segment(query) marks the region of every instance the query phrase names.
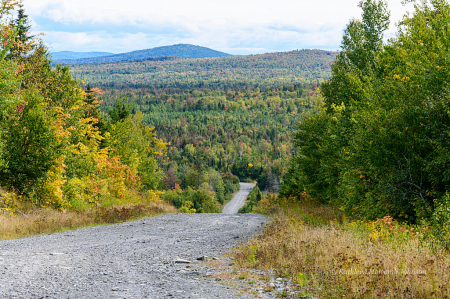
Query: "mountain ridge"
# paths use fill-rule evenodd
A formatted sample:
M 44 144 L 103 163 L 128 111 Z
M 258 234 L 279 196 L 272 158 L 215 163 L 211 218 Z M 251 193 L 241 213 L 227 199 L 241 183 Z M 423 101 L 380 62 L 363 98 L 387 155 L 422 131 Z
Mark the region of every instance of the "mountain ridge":
M 66 64 L 71 65 L 97 63 L 105 63 L 119 61 L 136 61 L 150 58 L 171 57 L 194 58 L 205 58 L 226 57 L 233 56 L 233 55 L 208 48 L 189 44 L 177 44 L 175 45 L 165 46 L 123 53 L 105 56 L 89 57 L 77 59 L 55 59 L 54 64 Z

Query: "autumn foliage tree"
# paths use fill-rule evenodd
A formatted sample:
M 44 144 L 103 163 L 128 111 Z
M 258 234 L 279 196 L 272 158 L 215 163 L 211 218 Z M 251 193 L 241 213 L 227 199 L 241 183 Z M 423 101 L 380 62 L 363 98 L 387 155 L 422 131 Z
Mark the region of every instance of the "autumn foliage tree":
M 304 191 L 325 202 L 334 203 L 354 217 L 376 218 L 391 215 L 414 223 L 431 221 L 436 213 L 436 206 L 440 212 L 449 203 L 445 196 L 449 190 L 449 120 L 448 82 L 450 78 L 448 54 L 449 47 L 450 6 L 447 1 L 432 1 L 416 4 L 413 12 L 399 23 L 397 36 L 383 44 L 383 32 L 387 27 L 388 14 L 386 1 L 365 0 L 360 3 L 363 13 L 362 21 L 352 20 L 348 26 L 343 39 L 342 51 L 338 56 L 332 70 L 332 78 L 321 86 L 322 101 L 319 107 L 299 124 L 294 141 L 298 150 L 285 180 L 281 196 L 297 196 Z
M 48 206 L 63 210 L 71 207 L 81 209 L 102 205 L 123 204 L 130 202 L 139 202 L 144 193 L 151 192 L 153 199 L 155 194 L 152 190 L 158 188 L 162 177 L 160 166 L 164 159 L 165 143 L 156 137 L 151 128 L 142 123 L 140 113 L 108 126 L 99 108 L 101 102 L 95 98 L 102 92 L 98 89 L 83 88 L 78 81 L 73 79 L 68 67 L 58 66 L 53 68 L 46 48 L 41 41 L 28 38 L 25 31 L 29 30 L 23 9 L 19 7 L 18 20 L 13 24 L 2 23 L 0 33 L 1 45 L 0 58 L 0 184 L 5 190 L 18 194 L 40 206 Z M 3 17 L 18 7 L 15 1 L 2 1 L 0 12 Z M 28 43 L 29 47 L 20 47 Z

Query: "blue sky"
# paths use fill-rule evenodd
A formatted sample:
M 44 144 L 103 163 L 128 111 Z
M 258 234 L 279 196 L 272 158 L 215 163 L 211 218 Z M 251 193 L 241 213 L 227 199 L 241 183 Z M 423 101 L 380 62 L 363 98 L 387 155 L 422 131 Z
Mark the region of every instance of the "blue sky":
M 194 44 L 233 54 L 253 54 L 309 48 L 335 50 L 339 48 L 343 29 L 351 18 L 359 18 L 361 11 L 357 6 L 358 0 L 279 0 L 275 1 L 257 0 L 129 0 L 125 1 L 107 0 L 24 0 L 25 11 L 29 16 L 36 31 L 45 33 L 43 39 L 52 51 L 98 51 L 119 53 L 181 43 Z M 400 0 L 388 0 L 393 23 L 398 22 L 407 10 L 411 10 L 411 5 L 407 8 L 403 7 Z M 395 36 L 395 28 L 393 24 L 386 36 Z

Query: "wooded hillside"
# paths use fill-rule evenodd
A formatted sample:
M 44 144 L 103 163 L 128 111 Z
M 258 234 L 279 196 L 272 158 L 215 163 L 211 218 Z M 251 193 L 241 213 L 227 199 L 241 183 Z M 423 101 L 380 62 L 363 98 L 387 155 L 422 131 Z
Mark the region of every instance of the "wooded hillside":
M 238 56 L 219 58 L 186 59 L 180 58 L 161 58 L 138 61 L 124 61 L 112 63 L 75 65 L 71 68 L 73 75 L 77 78 L 104 89 L 144 88 L 153 89 L 169 88 L 180 89 L 200 89 L 205 88 L 226 90 L 240 88 L 258 88 L 263 89 L 268 86 L 275 88 L 281 85 L 290 85 L 300 83 L 320 82 L 330 77 L 331 65 L 337 53 L 319 50 L 302 50 L 297 51 L 244 56 Z

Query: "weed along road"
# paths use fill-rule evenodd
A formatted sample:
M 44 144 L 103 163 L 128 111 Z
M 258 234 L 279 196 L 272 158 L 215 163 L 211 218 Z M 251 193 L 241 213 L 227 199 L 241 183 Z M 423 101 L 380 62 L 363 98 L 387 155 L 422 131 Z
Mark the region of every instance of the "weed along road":
M 14 240 L 0 241 L 0 298 L 209 298 L 254 298 L 246 294 L 241 296 L 231 287 L 207 277 L 208 267 L 196 260 L 204 256 L 217 257 L 241 241 L 245 240 L 259 231 L 265 219 L 262 215 L 250 214 L 167 214 L 161 216 L 120 224 L 92 227 L 61 233 Z
M 242 183 L 241 181 L 240 185 L 240 189 L 239 191 L 233 198 L 223 209 L 222 213 L 227 214 L 236 214 L 241 207 L 245 205 L 245 201 L 248 195 L 252 190 L 254 186 L 253 184 L 247 183 Z

